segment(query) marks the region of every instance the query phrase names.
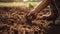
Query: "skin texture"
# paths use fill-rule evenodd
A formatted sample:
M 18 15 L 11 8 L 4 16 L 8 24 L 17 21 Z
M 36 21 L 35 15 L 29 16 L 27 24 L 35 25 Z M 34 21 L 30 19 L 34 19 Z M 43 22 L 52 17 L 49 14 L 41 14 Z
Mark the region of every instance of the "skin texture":
M 50 0 L 44 0 L 40 3 L 31 11 L 30 12 L 28 15 L 29 16 L 32 14 L 37 13 L 41 11 L 45 8 L 50 4 Z
M 36 19 L 36 15 L 45 8 L 50 4 L 50 0 L 44 0 L 36 6 L 33 10 L 28 13 L 29 14 L 25 16 L 28 18 L 25 19 L 32 20 Z

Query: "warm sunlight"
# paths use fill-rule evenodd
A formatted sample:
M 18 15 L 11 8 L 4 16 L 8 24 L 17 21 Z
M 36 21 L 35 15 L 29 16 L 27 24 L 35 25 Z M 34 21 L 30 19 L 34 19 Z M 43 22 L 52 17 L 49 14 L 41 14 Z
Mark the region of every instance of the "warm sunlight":
M 23 0 L 25 2 L 29 0 Z

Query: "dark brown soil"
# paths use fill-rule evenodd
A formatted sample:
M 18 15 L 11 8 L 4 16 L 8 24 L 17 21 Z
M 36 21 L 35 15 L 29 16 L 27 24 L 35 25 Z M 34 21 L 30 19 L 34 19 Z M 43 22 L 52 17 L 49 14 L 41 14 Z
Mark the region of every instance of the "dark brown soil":
M 46 27 L 47 29 L 51 27 L 48 27 L 48 23 L 49 25 L 48 21 L 41 19 L 43 17 L 41 16 L 50 12 L 48 11 L 47 11 L 44 13 L 43 11 L 39 13 L 38 14 L 36 17 L 36 19 L 31 21 L 32 22 L 27 22 L 28 20 L 27 21 L 25 16 L 29 13 L 30 9 L 27 7 L 0 7 L 0 34 L 35 34 L 33 33 L 38 34 L 38 33 L 40 34 L 47 33 L 45 31 Z

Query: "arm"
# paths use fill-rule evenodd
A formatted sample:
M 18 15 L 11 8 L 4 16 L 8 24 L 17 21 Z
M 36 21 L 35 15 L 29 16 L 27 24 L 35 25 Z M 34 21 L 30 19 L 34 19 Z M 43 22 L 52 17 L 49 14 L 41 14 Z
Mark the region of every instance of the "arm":
M 26 19 L 33 20 L 36 18 L 37 13 L 41 11 L 50 4 L 50 0 L 44 0 L 40 3 L 31 11 L 30 12 L 26 17 L 28 18 Z
M 44 0 L 40 3 L 31 11 L 30 12 L 28 15 L 28 16 L 32 14 L 37 13 L 41 11 L 50 4 L 50 0 Z

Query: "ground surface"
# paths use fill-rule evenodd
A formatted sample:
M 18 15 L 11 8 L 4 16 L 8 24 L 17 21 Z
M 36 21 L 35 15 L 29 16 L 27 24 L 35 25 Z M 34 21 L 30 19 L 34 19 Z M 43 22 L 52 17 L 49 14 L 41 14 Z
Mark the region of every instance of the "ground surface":
M 39 34 L 37 33 L 41 34 L 46 33 L 45 30 L 45 28 L 48 28 L 48 23 L 49 25 L 48 21 L 40 19 L 41 18 L 43 14 L 50 14 L 50 12 L 48 11 L 43 12 L 45 11 L 43 11 L 38 14 L 36 18 L 37 19 L 30 21 L 33 23 L 28 23 L 27 25 L 26 21 L 27 21 L 25 17 L 25 14 L 26 16 L 29 12 L 31 10 L 27 7 L 0 7 L 0 34 Z

